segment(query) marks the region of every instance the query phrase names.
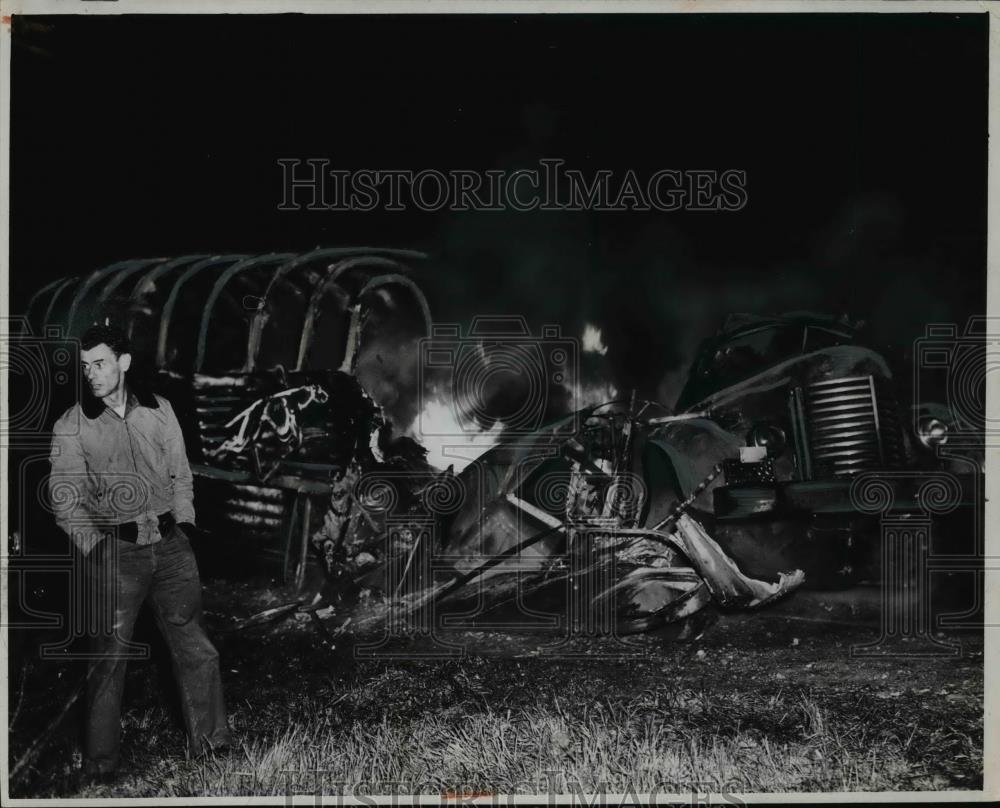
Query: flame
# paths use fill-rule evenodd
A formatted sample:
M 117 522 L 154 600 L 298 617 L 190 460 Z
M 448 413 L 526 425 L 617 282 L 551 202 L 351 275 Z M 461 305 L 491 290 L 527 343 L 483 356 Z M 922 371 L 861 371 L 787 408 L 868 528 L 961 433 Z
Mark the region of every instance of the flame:
M 610 383 L 592 382 L 591 383 L 577 384 L 573 386 L 571 391 L 575 409 L 582 409 L 608 403 L 618 398 L 618 391 L 615 385 Z
M 448 393 L 438 389 L 429 395 L 425 394 L 422 408 L 411 425 L 409 435 L 428 451 L 427 462 L 436 468 L 444 470 L 451 466 L 459 473 L 484 453 L 499 443 L 505 426 L 502 422 L 496 422 L 489 430 L 477 430 L 471 419 L 463 418 L 455 401 Z M 571 402 L 570 409 L 577 410 L 603 404 L 616 399 L 618 392 L 613 384 L 600 378 L 606 375 L 607 360 L 596 359 L 597 364 L 605 367 L 596 373 L 597 379 L 584 382 L 569 378 L 570 374 L 566 373 L 561 383 L 570 394 Z M 604 344 L 601 329 L 589 322 L 584 329 L 582 339 L 582 351 L 605 357 L 609 348 Z M 479 343 L 480 358 L 488 364 L 483 343 Z
M 581 367 L 583 377 L 565 385 L 571 396 L 572 402 L 571 408 L 577 410 L 606 403 L 615 399 L 619 393 L 616 388 L 608 379 L 610 367 L 607 360 L 597 357 L 606 357 L 608 349 L 603 340 L 602 329 L 591 323 L 587 323 L 584 328 L 581 341 L 583 354 L 592 354 Z
M 590 352 L 599 354 L 603 356 L 607 354 L 607 347 L 603 342 L 603 337 L 601 329 L 591 323 L 585 325 L 582 337 L 582 350 L 586 353 Z
M 475 431 L 470 423 L 459 418 L 454 403 L 438 398 L 428 397 L 411 428 L 411 436 L 428 451 L 427 462 L 441 470 L 453 466 L 455 473 L 459 473 L 478 457 L 498 443 L 504 427 L 498 421 L 489 430 Z

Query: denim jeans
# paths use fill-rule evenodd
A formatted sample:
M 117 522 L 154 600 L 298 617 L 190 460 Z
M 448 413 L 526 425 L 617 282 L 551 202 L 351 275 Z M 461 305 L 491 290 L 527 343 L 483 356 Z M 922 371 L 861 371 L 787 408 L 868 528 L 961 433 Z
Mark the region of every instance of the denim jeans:
M 149 603 L 171 653 L 191 755 L 199 755 L 209 748 L 231 743 L 221 683 L 218 653 L 206 635 L 202 623 L 201 586 L 196 561 L 187 536 L 176 526 L 159 543 L 139 545 L 108 537 L 87 559 L 94 629 L 87 692 L 87 725 L 85 733 L 85 767 L 90 772 L 112 772 L 118 767 L 120 755 L 121 706 L 127 660 L 145 657 L 148 649 L 131 642 L 135 621 L 143 602 Z

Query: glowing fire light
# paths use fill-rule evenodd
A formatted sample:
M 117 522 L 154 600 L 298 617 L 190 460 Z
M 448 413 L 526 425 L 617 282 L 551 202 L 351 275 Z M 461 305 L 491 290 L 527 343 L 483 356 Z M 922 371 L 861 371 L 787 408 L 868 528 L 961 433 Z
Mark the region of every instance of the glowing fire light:
M 585 325 L 582 340 L 582 348 L 585 353 L 591 352 L 602 355 L 606 355 L 608 348 L 603 342 L 603 337 L 601 329 L 589 323 Z
M 618 390 L 614 384 L 595 382 L 594 383 L 580 384 L 575 385 L 571 391 L 576 408 L 581 409 L 605 404 L 618 398 Z
M 423 445 L 428 452 L 427 462 L 442 471 L 452 465 L 456 474 L 489 449 L 497 444 L 503 429 L 502 423 L 496 422 L 490 430 L 474 431 L 468 422 L 463 423 L 451 402 L 428 397 L 420 413 L 411 428 L 412 437 Z
M 578 380 L 573 384 L 567 386 L 576 409 L 599 405 L 615 399 L 618 394 L 616 387 L 607 379 L 609 368 L 607 361 L 591 359 L 586 365 L 589 372 L 585 372 L 585 379 Z M 602 357 L 606 356 L 608 349 L 604 343 L 601 329 L 593 324 L 586 323 L 582 336 L 582 353 L 587 354 L 595 354 Z

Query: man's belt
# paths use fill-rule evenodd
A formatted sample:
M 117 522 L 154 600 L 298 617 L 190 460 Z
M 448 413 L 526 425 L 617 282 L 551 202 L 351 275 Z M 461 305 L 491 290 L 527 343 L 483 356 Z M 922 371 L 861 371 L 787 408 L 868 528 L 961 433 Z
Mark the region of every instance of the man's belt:
M 114 537 L 130 543 L 137 543 L 139 532 L 139 524 L 135 521 L 101 527 L 104 538 Z M 167 537 L 175 524 L 175 519 L 170 511 L 157 516 L 160 536 Z

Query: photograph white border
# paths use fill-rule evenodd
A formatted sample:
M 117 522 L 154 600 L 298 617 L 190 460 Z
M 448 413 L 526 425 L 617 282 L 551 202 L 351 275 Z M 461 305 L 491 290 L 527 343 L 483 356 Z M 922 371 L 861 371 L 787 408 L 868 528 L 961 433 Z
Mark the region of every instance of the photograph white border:
M 911 0 L 858 1 L 758 0 L 563 0 L 358 0 L 77 0 L 0 0 L 0 248 L 0 321 L 9 317 L 10 209 L 11 15 L 43 14 L 117 15 L 124 14 L 377 14 L 527 14 L 592 13 L 723 14 L 746 13 L 791 14 L 911 13 L 989 14 L 989 129 L 988 178 L 987 316 L 1000 317 L 997 258 L 1000 253 L 998 163 L 1000 120 L 1000 5 L 988 2 Z M 987 801 L 1000 798 L 997 767 L 986 765 L 989 760 L 999 761 L 997 707 L 1000 691 L 998 632 L 987 629 L 984 650 L 984 778 L 982 791 L 774 793 L 729 795 L 749 802 L 822 803 L 853 799 L 879 803 L 911 802 Z M 8 733 L 0 735 L 0 801 L 5 805 L 90 805 L 110 803 L 124 805 L 317 805 L 316 797 L 277 798 L 91 799 L 10 799 L 8 787 Z M 387 805 L 396 804 L 446 805 L 581 804 L 579 797 L 552 797 L 542 794 L 455 800 L 438 796 L 341 798 L 323 798 L 322 805 Z M 997 478 L 1000 467 L 1000 444 L 986 447 L 986 558 L 1000 559 L 1000 489 Z M 1000 575 L 986 571 L 986 624 L 999 624 Z M 986 423 L 1000 422 L 1000 372 L 986 375 Z M 0 672 L 0 712 L 9 715 L 6 627 L 0 639 L 4 663 Z M 5 574 L 0 575 L 0 627 L 7 624 L 7 581 Z M 0 418 L 6 417 L 8 385 L 7 373 L 0 373 Z M 0 494 L 0 536 L 7 536 L 6 486 Z M 659 801 L 689 802 L 690 794 L 658 795 Z M 0 452 L 0 480 L 7 480 L 7 452 Z M 617 805 L 625 795 L 608 795 L 607 803 Z

